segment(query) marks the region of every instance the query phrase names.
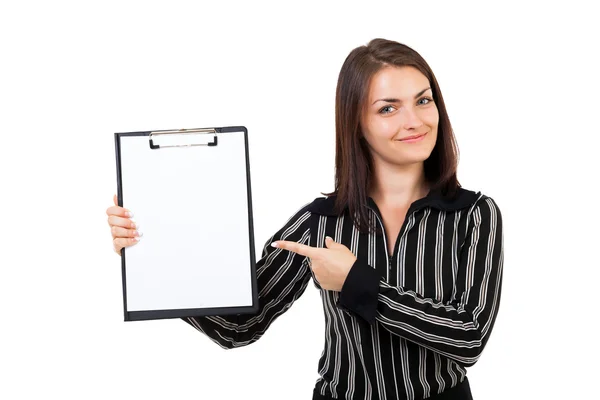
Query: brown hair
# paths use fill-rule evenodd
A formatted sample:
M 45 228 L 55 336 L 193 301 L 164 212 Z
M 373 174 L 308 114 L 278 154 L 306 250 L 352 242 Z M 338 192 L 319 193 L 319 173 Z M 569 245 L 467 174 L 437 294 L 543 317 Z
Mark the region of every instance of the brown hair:
M 438 132 L 436 144 L 429 158 L 424 161 L 425 178 L 433 190 L 439 191 L 444 195 L 453 195 L 460 186 L 456 175 L 459 152 L 440 89 L 435 76 L 429 66 L 419 53 L 404 44 L 380 38 L 372 39 L 366 46 L 358 47 L 351 51 L 342 66 L 337 82 L 335 106 L 336 143 L 335 172 L 335 190 L 331 193 L 321 193 L 327 196 L 336 195 L 335 209 L 339 216 L 347 206 L 353 220 L 356 212 L 359 216 L 355 223 L 358 229 L 363 232 L 369 227 L 366 207 L 368 195 L 367 191 L 370 186 L 372 177 L 372 158 L 366 142 L 361 137 L 360 118 L 367 100 L 369 85 L 372 77 L 384 67 L 393 66 L 399 67 L 410 66 L 417 69 L 426 76 L 430 84 L 439 115 Z

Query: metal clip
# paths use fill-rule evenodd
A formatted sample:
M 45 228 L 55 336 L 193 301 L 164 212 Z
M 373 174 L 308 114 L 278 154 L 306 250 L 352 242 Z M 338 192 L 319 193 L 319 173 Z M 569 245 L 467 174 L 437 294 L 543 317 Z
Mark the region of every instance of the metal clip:
M 149 143 L 151 149 L 155 149 L 171 147 L 179 147 L 202 146 L 217 146 L 217 132 L 216 128 L 195 128 L 193 129 L 186 129 L 172 130 L 158 131 L 150 132 L 149 137 Z M 215 134 L 213 142 L 205 143 L 192 144 L 172 145 L 160 145 L 154 144 L 153 140 L 153 136 L 168 134 L 207 134 L 211 133 Z

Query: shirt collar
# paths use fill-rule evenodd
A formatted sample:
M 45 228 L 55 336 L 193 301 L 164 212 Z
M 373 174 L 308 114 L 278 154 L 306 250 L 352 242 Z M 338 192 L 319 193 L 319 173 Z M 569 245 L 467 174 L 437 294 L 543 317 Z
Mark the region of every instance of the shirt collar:
M 419 209 L 427 206 L 444 211 L 457 211 L 472 206 L 477 200 L 481 196 L 481 192 L 476 192 L 459 187 L 455 195 L 451 197 L 442 195 L 441 189 L 433 189 L 424 197 L 412 203 L 409 210 Z M 309 207 L 310 212 L 322 215 L 333 216 L 337 215 L 334 211 L 334 207 L 336 195 L 326 197 L 322 197 L 315 199 Z M 371 197 L 367 197 L 367 205 L 376 210 L 378 210 L 376 203 Z M 344 213 L 348 213 L 348 207 L 344 207 Z

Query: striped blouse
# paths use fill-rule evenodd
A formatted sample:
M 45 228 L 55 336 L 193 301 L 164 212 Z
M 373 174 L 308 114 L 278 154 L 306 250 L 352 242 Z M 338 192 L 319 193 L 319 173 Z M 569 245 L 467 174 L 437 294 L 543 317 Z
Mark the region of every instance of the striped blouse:
M 392 254 L 388 254 L 387 240 L 380 211 L 372 198 L 368 197 L 368 215 L 378 228 L 374 233 L 361 233 L 354 226 L 346 208 L 340 216 L 333 211 L 335 196 L 320 197 L 302 207 L 265 243 L 260 260 L 256 263 L 260 310 L 254 315 L 207 316 L 181 318 L 222 347 L 230 349 L 250 344 L 258 340 L 272 323 L 302 295 L 311 279 L 320 292 L 325 316 L 325 343 L 318 365 L 319 376 L 314 389 L 315 396 L 342 399 L 420 399 L 429 397 L 454 387 L 465 380 L 466 368 L 477 361 L 490 336 L 498 311 L 501 291 L 503 258 L 502 216 L 496 202 L 484 194 L 459 188 L 458 194 L 449 200 L 438 191 L 430 191 L 427 196 L 413 202 L 407 212 Z M 340 292 L 321 289 L 310 267 L 310 258 L 287 250 L 272 247 L 270 243 L 277 240 L 294 241 L 316 247 L 325 247 L 325 235 L 348 247 L 357 257 Z

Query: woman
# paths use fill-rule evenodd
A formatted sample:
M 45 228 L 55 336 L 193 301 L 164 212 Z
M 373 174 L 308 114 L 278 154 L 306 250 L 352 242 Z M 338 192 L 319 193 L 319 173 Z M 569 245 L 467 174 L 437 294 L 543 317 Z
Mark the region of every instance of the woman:
M 336 92 L 336 169 L 335 191 L 303 205 L 265 244 L 257 268 L 260 310 L 254 315 L 188 317 L 182 319 L 224 348 L 230 349 L 254 343 L 303 294 L 311 278 L 321 294 L 325 316 L 325 345 L 318 366 L 320 376 L 315 385 L 313 399 L 472 399 L 465 369 L 477 361 L 490 336 L 499 309 L 503 259 L 502 218 L 498 206 L 491 197 L 461 187 L 456 177 L 458 151 L 440 90 L 432 70 L 418 53 L 403 44 L 383 39 L 375 39 L 350 53 L 341 69 Z M 117 253 L 124 247 L 136 243 L 135 227 L 122 208 L 115 205 L 107 210 Z

